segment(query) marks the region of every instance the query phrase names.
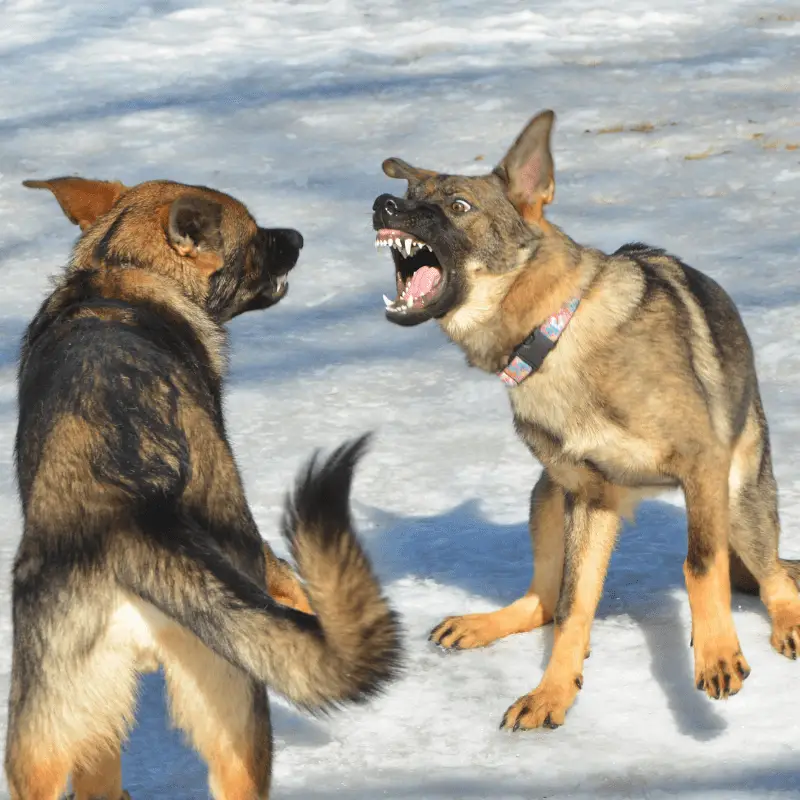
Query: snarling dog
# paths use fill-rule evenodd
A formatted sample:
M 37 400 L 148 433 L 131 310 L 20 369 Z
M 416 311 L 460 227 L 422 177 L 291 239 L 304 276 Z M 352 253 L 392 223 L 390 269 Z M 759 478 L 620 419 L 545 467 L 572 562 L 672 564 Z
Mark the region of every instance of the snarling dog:
M 583 662 L 589 650 L 590 630 L 621 521 L 642 497 L 677 486 L 685 493 L 688 521 L 688 550 L 684 568 L 692 619 L 696 687 L 716 699 L 736 694 L 751 671 L 740 647 L 731 612 L 731 586 L 759 591 L 771 618 L 773 648 L 793 659 L 800 649 L 800 564 L 778 558 L 779 522 L 767 424 L 759 392 L 751 344 L 734 303 L 716 282 L 662 250 L 642 244 L 627 244 L 611 255 L 579 245 L 544 217 L 544 207 L 553 200 L 555 183 L 550 141 L 554 113 L 546 111 L 533 118 L 492 173 L 475 178 L 417 169 L 394 157 L 383 162 L 387 176 L 408 180 L 406 196 L 380 195 L 373 207 L 377 246 L 391 247 L 398 297 L 385 299 L 388 320 L 408 327 L 435 318 L 447 335 L 465 351 L 469 364 L 501 378 L 508 387 L 516 432 L 544 468 L 531 496 L 530 529 L 534 553 L 534 576 L 526 596 L 497 612 L 447 618 L 431 632 L 432 642 L 451 650 L 483 647 L 505 636 L 555 622 L 554 650 L 539 686 L 509 707 L 500 727 L 519 729 L 560 726 L 583 683 Z
M 13 652 L 5 767 L 13 800 L 56 800 L 70 777 L 77 800 L 121 800 L 120 747 L 134 716 L 138 672 L 162 665 L 173 719 L 208 763 L 212 796 L 225 800 L 269 797 L 272 743 L 267 688 L 271 687 L 302 707 L 320 709 L 371 697 L 395 674 L 399 652 L 398 625 L 353 531 L 349 511 L 350 480 L 367 439 L 346 443 L 326 461 L 312 459 L 287 503 L 282 529 L 306 586 L 308 601 L 284 563 L 262 544 L 225 431 L 221 395 L 226 355 L 225 323 L 241 313 L 271 307 L 284 297 L 303 242 L 295 230 L 261 228 L 240 201 L 212 189 L 161 181 L 126 187 L 118 183 L 69 178 L 27 183 L 52 190 L 68 218 L 83 229 L 69 263 L 25 333 L 20 356 L 16 463 L 25 526 L 13 568 Z

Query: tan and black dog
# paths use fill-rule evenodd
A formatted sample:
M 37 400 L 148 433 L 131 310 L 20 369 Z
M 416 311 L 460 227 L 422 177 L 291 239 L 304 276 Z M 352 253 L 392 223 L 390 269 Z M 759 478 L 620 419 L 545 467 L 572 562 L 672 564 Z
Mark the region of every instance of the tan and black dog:
M 448 618 L 433 630 L 430 639 L 447 649 L 472 648 L 555 621 L 554 651 L 539 686 L 509 707 L 501 725 L 512 729 L 560 726 L 583 683 L 583 662 L 589 649 L 590 629 L 621 520 L 641 498 L 669 487 L 681 487 L 687 503 L 688 551 L 684 569 L 692 616 L 696 686 L 714 699 L 738 693 L 750 670 L 740 647 L 731 612 L 731 584 L 759 592 L 772 620 L 772 647 L 793 659 L 800 649 L 800 565 L 778 558 L 779 522 L 768 431 L 758 387 L 751 344 L 733 302 L 716 282 L 663 251 L 643 244 L 627 244 L 611 255 L 578 244 L 544 218 L 543 209 L 554 197 L 554 168 L 549 143 L 554 114 L 547 110 L 532 119 L 492 174 L 472 177 L 435 173 L 389 158 L 382 166 L 388 176 L 409 181 L 405 197 L 381 195 L 373 205 L 376 245 L 391 247 L 399 296 L 385 299 L 389 320 L 411 326 L 432 318 L 465 351 L 469 364 L 499 376 L 508 386 L 516 431 L 544 468 L 531 497 L 530 530 L 534 553 L 534 577 L 526 595 L 501 611 Z
M 272 745 L 267 686 L 310 710 L 369 698 L 396 674 L 400 629 L 352 529 L 348 502 L 353 470 L 366 445 L 365 437 L 341 447 L 324 463 L 315 458 L 300 476 L 284 517 L 283 530 L 305 583 L 313 614 L 290 570 L 264 545 L 248 506 L 224 425 L 221 396 L 226 360 L 225 322 L 243 312 L 272 306 L 284 296 L 303 241 L 294 229 L 261 229 L 241 202 L 212 189 L 161 181 L 126 187 L 117 183 L 66 178 L 25 183 L 52 191 L 69 219 L 83 229 L 69 263 L 24 335 L 19 370 L 19 419 L 15 456 L 25 526 L 13 569 L 13 656 L 5 764 L 12 800 L 57 800 L 71 776 L 77 800 L 121 800 L 120 746 L 134 717 L 138 673 L 163 666 L 172 717 L 208 763 L 211 792 L 220 800 L 253 800 L 269 797 Z

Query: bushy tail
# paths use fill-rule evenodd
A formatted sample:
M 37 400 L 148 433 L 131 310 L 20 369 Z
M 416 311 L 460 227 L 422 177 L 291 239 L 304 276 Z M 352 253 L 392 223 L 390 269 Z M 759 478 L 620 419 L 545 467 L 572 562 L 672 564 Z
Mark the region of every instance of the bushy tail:
M 354 469 L 367 448 L 368 435 L 338 448 L 326 461 L 314 456 L 298 478 L 294 493 L 287 500 L 283 530 L 306 586 L 315 617 L 275 603 L 263 588 L 244 576 L 209 541 L 208 535 L 191 520 L 179 518 L 165 531 L 163 514 L 146 525 L 148 535 L 136 557 L 129 551 L 116 561 L 121 583 L 196 634 L 209 648 L 302 707 L 321 710 L 344 702 L 362 702 L 381 690 L 398 673 L 401 648 L 399 624 L 354 533 L 348 504 Z
M 383 595 L 369 561 L 354 532 L 349 500 L 355 468 L 367 449 L 370 437 L 366 435 L 340 446 L 325 462 L 315 455 L 298 477 L 293 495 L 287 499 L 283 522 L 283 530 L 325 640 L 326 648 L 321 654 L 332 673 L 329 679 L 330 695 L 353 701 L 370 696 L 398 673 L 401 649 L 399 620 Z

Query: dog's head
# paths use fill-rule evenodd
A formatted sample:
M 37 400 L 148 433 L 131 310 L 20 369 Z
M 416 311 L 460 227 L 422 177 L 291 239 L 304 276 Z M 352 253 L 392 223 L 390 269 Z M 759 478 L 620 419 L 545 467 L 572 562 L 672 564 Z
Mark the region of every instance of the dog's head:
M 24 181 L 26 187 L 49 189 L 55 196 L 68 219 L 81 228 L 82 234 L 73 251 L 72 268 L 124 267 L 155 272 L 174 280 L 189 297 L 205 306 L 211 315 L 223 322 L 247 311 L 267 308 L 279 302 L 288 292 L 287 274 L 296 264 L 304 241 L 300 233 L 292 229 L 271 229 L 259 227 L 244 205 L 228 195 L 205 187 L 185 185 L 166 181 L 152 181 L 129 187 L 117 182 L 91 180 L 75 177 Z
M 550 229 L 543 216 L 543 207 L 552 201 L 554 194 L 554 168 L 550 148 L 550 136 L 554 118 L 553 111 L 544 111 L 530 121 L 500 163 L 490 174 L 476 177 L 443 174 L 416 168 L 395 157 L 383 162 L 383 171 L 390 177 L 408 180 L 408 188 L 403 198 L 384 193 L 376 199 L 373 208 L 373 227 L 377 231 L 376 246 L 391 247 L 398 295 L 393 302 L 385 298 L 387 318 L 400 325 L 415 325 L 432 318 L 443 318 L 463 304 L 477 283 L 514 271 L 535 257 L 539 244 Z

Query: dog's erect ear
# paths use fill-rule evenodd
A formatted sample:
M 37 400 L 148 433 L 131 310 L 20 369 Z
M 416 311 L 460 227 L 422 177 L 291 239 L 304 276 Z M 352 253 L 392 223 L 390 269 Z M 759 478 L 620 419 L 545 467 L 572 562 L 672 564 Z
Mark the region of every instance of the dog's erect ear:
M 100 181 L 74 177 L 62 177 L 46 180 L 24 180 L 23 186 L 30 188 L 51 190 L 68 219 L 84 231 L 92 225 L 99 217 L 108 212 L 119 198 L 128 188 L 119 182 Z
M 204 267 L 209 270 L 215 262 L 217 270 L 222 263 L 223 240 L 221 232 L 222 206 L 215 201 L 196 195 L 185 195 L 173 201 L 169 208 L 167 233 L 170 244 L 180 256 L 186 256 L 207 262 Z
M 404 161 L 398 158 L 389 158 L 384 161 L 381 168 L 388 177 L 400 179 L 405 179 L 411 182 L 419 182 L 436 175 L 437 173 L 433 171 L 413 167 Z
M 555 190 L 554 165 L 550 147 L 550 137 L 555 117 L 554 111 L 546 110 L 535 116 L 524 129 L 495 170 L 506 181 L 508 197 L 524 219 L 529 222 L 539 222 L 543 215 L 543 206 L 552 202 Z

